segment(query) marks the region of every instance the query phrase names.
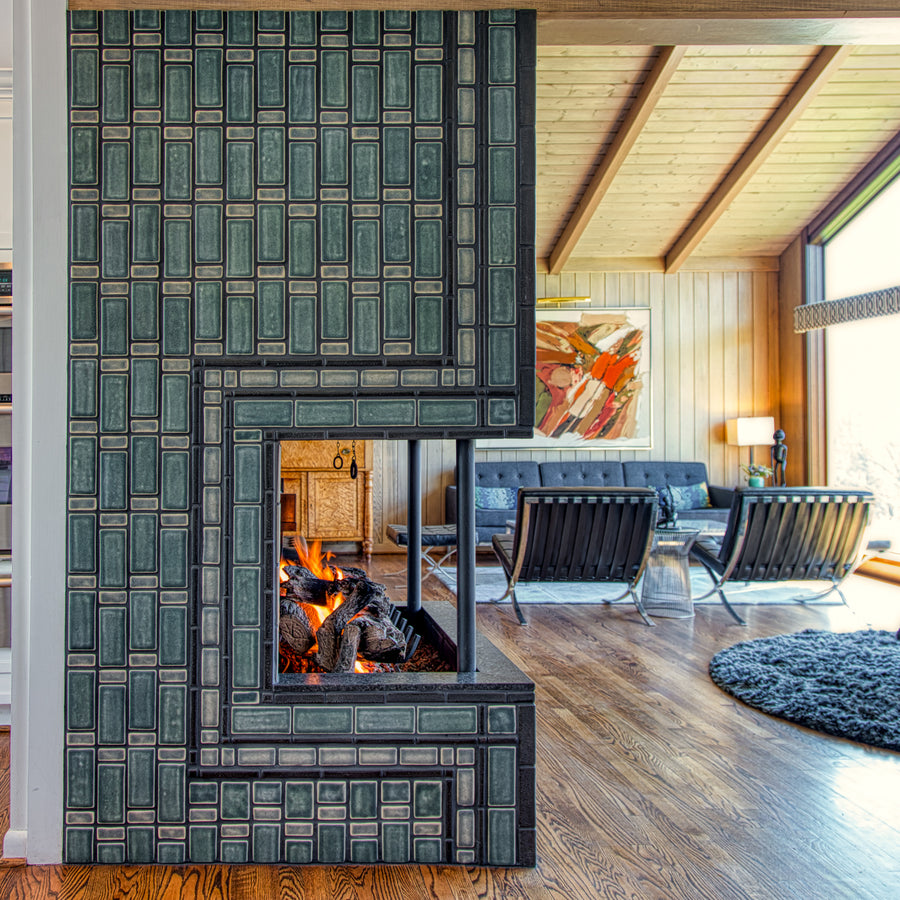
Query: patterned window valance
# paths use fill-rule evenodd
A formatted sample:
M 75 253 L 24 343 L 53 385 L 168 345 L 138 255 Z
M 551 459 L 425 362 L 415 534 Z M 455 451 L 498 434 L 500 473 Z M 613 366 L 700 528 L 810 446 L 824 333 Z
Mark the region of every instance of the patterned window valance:
M 794 333 L 802 333 L 832 325 L 900 313 L 900 285 L 841 299 L 797 306 L 794 310 Z

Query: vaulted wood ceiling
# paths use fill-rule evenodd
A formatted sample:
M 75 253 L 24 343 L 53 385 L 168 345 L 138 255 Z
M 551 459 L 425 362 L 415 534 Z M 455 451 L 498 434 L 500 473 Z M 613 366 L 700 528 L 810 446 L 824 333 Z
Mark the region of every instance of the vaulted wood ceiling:
M 771 266 L 805 225 L 900 129 L 900 46 L 737 45 L 665 46 L 541 43 L 539 30 L 537 73 L 537 214 L 536 245 L 539 271 L 581 271 L 615 269 L 674 271 L 682 267 L 709 267 L 713 259 L 742 257 Z

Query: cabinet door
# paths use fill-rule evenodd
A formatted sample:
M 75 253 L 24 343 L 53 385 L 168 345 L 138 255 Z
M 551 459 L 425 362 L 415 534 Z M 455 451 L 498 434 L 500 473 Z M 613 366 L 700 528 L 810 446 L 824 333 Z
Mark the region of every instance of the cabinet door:
M 352 480 L 347 473 L 331 472 L 309 472 L 308 477 L 308 490 L 306 508 L 308 519 L 308 538 L 326 540 L 362 540 L 363 505 L 362 498 L 362 479 Z

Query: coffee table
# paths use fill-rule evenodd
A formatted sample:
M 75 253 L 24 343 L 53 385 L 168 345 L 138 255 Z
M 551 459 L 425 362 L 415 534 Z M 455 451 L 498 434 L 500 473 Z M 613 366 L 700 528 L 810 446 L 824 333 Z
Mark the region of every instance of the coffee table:
M 657 528 L 642 580 L 641 599 L 647 613 L 652 616 L 675 618 L 691 618 L 694 614 L 691 593 L 689 558 L 690 548 L 701 532 L 695 528 Z

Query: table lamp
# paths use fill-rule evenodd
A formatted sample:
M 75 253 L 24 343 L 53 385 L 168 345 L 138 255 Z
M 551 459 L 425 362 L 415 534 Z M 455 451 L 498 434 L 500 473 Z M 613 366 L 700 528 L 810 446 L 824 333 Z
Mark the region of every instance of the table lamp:
M 774 417 L 743 417 L 726 420 L 726 441 L 729 445 L 741 447 L 746 446 L 750 447 L 750 466 L 754 466 L 754 458 L 753 447 L 758 446 L 771 446 L 774 442 Z M 749 482 L 753 487 L 753 480 Z

